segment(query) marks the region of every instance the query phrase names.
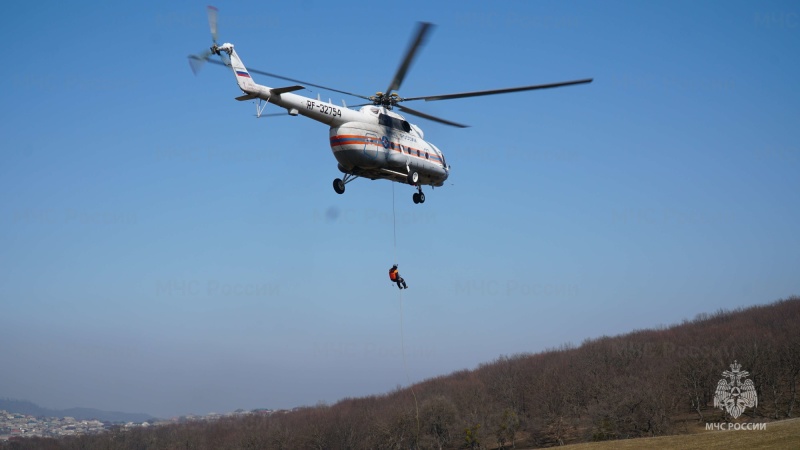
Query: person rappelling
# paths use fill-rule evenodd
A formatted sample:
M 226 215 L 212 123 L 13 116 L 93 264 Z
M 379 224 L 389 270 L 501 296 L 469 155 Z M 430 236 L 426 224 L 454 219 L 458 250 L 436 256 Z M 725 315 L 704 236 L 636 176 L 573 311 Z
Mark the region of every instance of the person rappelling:
M 389 276 L 391 281 L 396 282 L 399 289 L 407 289 L 408 287 L 404 279 L 400 275 L 398 269 L 398 265 L 395 263 L 389 271 Z

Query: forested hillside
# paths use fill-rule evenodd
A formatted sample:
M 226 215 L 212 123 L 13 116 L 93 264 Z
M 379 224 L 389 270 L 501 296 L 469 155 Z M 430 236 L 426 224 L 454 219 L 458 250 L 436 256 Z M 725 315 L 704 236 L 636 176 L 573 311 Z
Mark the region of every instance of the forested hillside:
M 696 432 L 706 422 L 733 421 L 722 410 L 713 408 L 713 398 L 717 383 L 736 360 L 756 386 L 758 406 L 747 410 L 737 421 L 766 421 L 797 416 L 797 391 L 800 380 L 800 298 L 795 297 L 768 305 L 704 315 L 678 325 L 589 340 L 577 347 L 567 346 L 546 352 L 501 357 L 474 370 L 466 370 L 432 379 L 383 395 L 343 400 L 331 406 L 309 407 L 290 412 L 205 423 L 190 423 L 49 442 L 40 440 L 14 443 L 14 448 L 183 448 L 206 449 L 245 448 L 301 449 L 514 448 L 544 447 L 570 443 Z

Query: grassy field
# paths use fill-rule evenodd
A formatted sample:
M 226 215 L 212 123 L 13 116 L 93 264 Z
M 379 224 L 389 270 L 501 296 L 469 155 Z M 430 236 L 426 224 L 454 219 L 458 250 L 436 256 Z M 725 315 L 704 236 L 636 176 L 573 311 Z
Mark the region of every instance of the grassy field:
M 694 450 L 709 449 L 741 450 L 760 449 L 800 449 L 800 418 L 767 423 L 766 430 L 750 430 L 710 431 L 686 435 L 611 441 L 564 446 L 559 448 L 573 450 L 601 450 L 654 449 L 661 449 L 668 448 Z

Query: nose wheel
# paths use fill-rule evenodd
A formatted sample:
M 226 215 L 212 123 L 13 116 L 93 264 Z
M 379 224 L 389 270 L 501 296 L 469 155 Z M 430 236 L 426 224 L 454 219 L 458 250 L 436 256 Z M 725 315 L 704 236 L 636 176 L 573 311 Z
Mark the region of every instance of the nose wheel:
M 413 202 L 416 204 L 424 203 L 425 201 L 425 196 L 423 192 L 422 191 L 421 186 L 418 186 L 418 193 L 414 193 L 412 197 Z

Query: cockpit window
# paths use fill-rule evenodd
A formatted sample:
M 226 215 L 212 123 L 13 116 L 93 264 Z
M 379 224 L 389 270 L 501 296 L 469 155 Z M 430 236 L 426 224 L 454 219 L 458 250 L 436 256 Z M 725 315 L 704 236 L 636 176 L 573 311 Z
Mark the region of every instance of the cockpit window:
M 432 147 L 436 154 L 439 158 L 440 159 L 443 166 L 446 167 L 447 167 L 444 157 L 444 156 L 440 150 L 431 144 Z

